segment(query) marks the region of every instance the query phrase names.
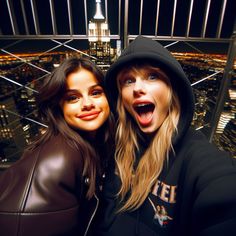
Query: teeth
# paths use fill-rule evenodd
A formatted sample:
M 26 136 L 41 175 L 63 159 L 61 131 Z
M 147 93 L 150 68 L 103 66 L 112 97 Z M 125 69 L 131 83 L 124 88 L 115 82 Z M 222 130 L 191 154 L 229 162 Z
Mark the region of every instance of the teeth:
M 137 104 L 136 107 L 143 107 L 149 104 Z

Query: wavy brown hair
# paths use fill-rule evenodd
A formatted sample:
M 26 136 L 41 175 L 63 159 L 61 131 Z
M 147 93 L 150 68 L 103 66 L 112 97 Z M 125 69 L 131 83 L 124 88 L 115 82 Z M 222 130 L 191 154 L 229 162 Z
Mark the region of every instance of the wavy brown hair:
M 156 71 L 163 79 L 167 84 L 169 88 L 169 110 L 166 118 L 152 139 L 150 144 L 142 156 L 138 164 L 136 170 L 134 167 L 136 150 L 139 150 L 138 141 L 138 131 L 137 126 L 126 110 L 122 102 L 122 96 L 118 97 L 117 105 L 118 117 L 118 126 L 116 134 L 116 149 L 115 156 L 117 167 L 117 171 L 121 180 L 121 187 L 118 193 L 118 195 L 124 204 L 118 211 L 133 210 L 138 208 L 145 200 L 163 168 L 163 163 L 168 157 L 169 152 L 172 148 L 172 138 L 175 132 L 177 132 L 177 126 L 180 114 L 180 105 L 179 100 L 176 94 L 172 89 L 170 81 L 167 75 L 158 68 L 147 65 L 136 65 L 124 70 L 127 71 L 129 70 L 138 71 L 141 67 L 152 71 Z M 117 81 L 119 81 L 119 77 L 122 76 L 122 70 L 117 77 Z M 120 91 L 119 82 L 118 84 L 118 88 Z
M 104 76 L 101 70 L 92 62 L 84 58 L 70 58 L 66 60 L 48 76 L 40 90 L 37 99 L 38 103 L 39 115 L 41 116 L 42 120 L 48 127 L 46 131 L 29 149 L 33 149 L 46 142 L 52 137 L 61 134 L 64 138 L 65 142 L 73 148 L 75 148 L 83 159 L 83 176 L 89 177 L 90 183 L 86 196 L 91 199 L 95 191 L 96 177 L 101 174 L 102 165 L 106 162 L 106 158 L 111 154 L 112 148 L 113 118 L 111 114 L 108 119 L 98 131 L 95 140 L 92 141 L 96 143 L 96 149 L 86 135 L 86 132 L 79 131 L 74 129 L 67 124 L 64 118 L 60 105 L 61 100 L 66 91 L 66 79 L 68 75 L 79 70 L 81 68 L 85 69 L 93 73 L 104 90 L 105 92 L 104 80 Z M 103 159 L 100 159 L 101 151 Z

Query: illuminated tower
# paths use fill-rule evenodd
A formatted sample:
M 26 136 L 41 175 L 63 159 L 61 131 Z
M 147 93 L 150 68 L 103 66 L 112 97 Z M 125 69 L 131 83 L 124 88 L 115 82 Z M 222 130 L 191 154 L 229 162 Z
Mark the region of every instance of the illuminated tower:
M 93 18 L 89 23 L 88 32 L 89 47 L 90 55 L 95 57 L 97 58 L 96 63 L 101 66 L 105 67 L 110 65 L 110 39 L 109 34 L 110 36 L 110 31 L 108 25 L 105 18 L 102 13 L 101 4 L 101 0 L 96 0 L 96 12 Z

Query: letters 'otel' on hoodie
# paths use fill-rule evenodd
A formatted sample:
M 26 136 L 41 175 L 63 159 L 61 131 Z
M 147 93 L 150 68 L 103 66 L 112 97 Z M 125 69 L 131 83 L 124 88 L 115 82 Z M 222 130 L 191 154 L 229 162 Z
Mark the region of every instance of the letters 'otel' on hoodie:
M 169 162 L 164 163 L 163 170 L 155 183 L 152 191 L 139 209 L 122 213 L 116 213 L 116 208 L 119 204 L 116 195 L 120 187 L 120 181 L 118 176 L 114 172 L 111 167 L 107 174 L 103 193 L 104 197 L 100 210 L 100 235 L 118 236 L 169 235 L 183 236 L 202 235 L 212 236 L 221 235 L 236 235 L 236 160 L 218 149 L 207 141 L 203 134 L 198 131 L 193 130 L 190 126 L 192 120 L 194 109 L 194 101 L 192 89 L 190 83 L 180 65 L 170 53 L 169 51 L 156 42 L 146 38 L 139 36 L 126 48 L 118 59 L 110 68 L 107 73 L 106 81 L 110 94 L 110 98 L 115 109 L 118 93 L 116 79 L 117 73 L 123 68 L 132 63 L 138 61 L 144 61 L 160 68 L 169 76 L 173 89 L 177 91 L 181 106 L 181 113 L 178 125 L 178 131 L 172 141 L 175 154 L 169 153 Z M 145 143 L 140 143 L 141 149 L 145 147 Z

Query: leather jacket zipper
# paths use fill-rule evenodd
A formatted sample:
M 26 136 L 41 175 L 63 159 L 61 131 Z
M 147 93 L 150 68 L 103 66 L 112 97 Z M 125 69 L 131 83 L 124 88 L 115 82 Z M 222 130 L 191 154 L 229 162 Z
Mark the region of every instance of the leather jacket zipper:
M 97 202 L 96 205 L 96 206 L 90 219 L 84 234 L 84 236 L 86 236 L 88 232 L 89 228 L 96 213 L 98 208 L 99 203 L 99 199 L 96 195 L 95 193 L 94 196 L 95 197 Z

